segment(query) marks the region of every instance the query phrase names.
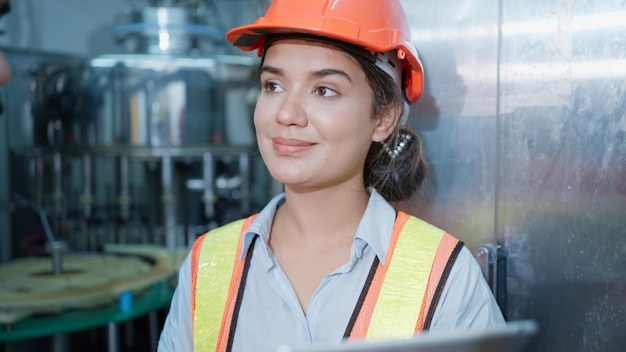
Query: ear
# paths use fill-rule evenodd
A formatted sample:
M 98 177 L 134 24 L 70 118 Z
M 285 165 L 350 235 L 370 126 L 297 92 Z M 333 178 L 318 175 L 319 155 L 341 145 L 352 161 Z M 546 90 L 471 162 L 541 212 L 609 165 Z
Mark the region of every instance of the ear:
M 380 142 L 386 139 L 395 131 L 401 115 L 402 113 L 402 106 L 396 103 L 395 104 L 391 104 L 385 109 L 381 112 L 377 118 L 372 137 L 372 141 L 376 142 Z

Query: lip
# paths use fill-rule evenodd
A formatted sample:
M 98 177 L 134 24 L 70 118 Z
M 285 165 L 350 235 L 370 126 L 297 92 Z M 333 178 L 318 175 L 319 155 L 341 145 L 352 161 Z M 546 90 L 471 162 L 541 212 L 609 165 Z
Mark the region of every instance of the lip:
M 309 150 L 315 144 L 313 143 L 304 141 L 296 139 L 291 139 L 278 137 L 276 138 L 272 138 L 272 142 L 274 150 L 280 155 L 293 155 Z

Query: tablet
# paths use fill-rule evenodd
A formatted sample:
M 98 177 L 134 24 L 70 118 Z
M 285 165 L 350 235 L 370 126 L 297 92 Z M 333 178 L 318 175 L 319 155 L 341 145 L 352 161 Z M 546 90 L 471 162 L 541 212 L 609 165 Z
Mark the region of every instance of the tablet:
M 297 348 L 283 345 L 277 352 L 521 352 L 538 330 L 537 324 L 531 320 L 510 321 L 505 325 L 487 330 L 463 331 L 451 333 L 435 332 L 416 336 L 407 340 L 391 340 L 371 342 L 362 342 L 329 346 L 322 346 L 306 348 Z

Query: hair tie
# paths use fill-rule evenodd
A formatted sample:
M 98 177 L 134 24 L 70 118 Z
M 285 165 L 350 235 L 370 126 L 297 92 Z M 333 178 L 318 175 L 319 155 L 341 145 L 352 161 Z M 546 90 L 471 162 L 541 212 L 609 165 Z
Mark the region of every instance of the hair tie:
M 383 141 L 379 142 L 383 145 L 388 156 L 392 159 L 397 158 L 406 148 L 409 144 L 413 138 L 411 134 L 407 133 L 403 133 L 401 132 L 398 137 L 396 145 L 392 147 Z

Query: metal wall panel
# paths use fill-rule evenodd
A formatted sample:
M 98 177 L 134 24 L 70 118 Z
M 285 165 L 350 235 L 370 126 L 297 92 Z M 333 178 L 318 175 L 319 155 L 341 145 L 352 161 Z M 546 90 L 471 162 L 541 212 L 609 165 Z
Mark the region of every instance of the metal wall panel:
M 464 240 L 471 249 L 481 243 L 495 241 L 493 226 L 496 143 L 497 88 L 498 8 L 492 1 L 482 0 L 466 1 L 462 4 L 451 0 L 445 0 L 435 3 L 408 1 L 402 2 L 412 27 L 412 35 L 424 67 L 426 79 L 424 96 L 411 108 L 410 120 L 414 128 L 423 136 L 431 168 L 431 176 L 427 182 L 424 193 L 415 199 L 408 207 L 418 207 L 411 211 Z
M 499 161 L 498 236 L 509 252 L 509 317 L 529 316 L 538 320 L 543 327 L 536 351 L 626 351 L 626 148 L 624 137 L 626 130 L 626 1 L 570 1 L 533 1 L 531 6 L 521 1 L 503 2 L 503 31 L 501 67 L 501 119 Z
M 9 181 L 7 172 L 0 172 L 0 264 L 8 261 L 11 256 L 11 249 L 12 243 L 9 235 L 10 231 L 10 212 Z M 8 170 L 9 158 L 8 143 L 0 142 L 0 170 Z M 7 120 L 2 112 L 0 115 L 0 141 L 4 141 L 8 139 L 7 132 Z M 6 104 L 6 97 L 3 93 L 0 98 L 4 107 Z
M 507 257 L 500 267 L 506 271 L 504 310 L 508 320 L 532 318 L 540 324 L 541 332 L 528 351 L 626 351 L 626 203 L 626 2 L 622 0 L 592 1 L 440 1 L 436 3 L 405 0 L 403 4 L 409 15 L 415 41 L 425 65 L 428 95 L 415 108 L 412 114 L 414 126 L 422 132 L 433 169 L 433 176 L 425 191 L 425 199 L 407 206 L 417 213 L 461 238 L 473 249 L 482 244 L 501 245 Z

